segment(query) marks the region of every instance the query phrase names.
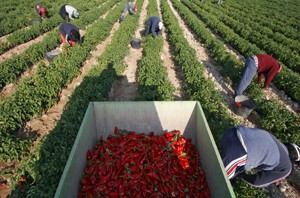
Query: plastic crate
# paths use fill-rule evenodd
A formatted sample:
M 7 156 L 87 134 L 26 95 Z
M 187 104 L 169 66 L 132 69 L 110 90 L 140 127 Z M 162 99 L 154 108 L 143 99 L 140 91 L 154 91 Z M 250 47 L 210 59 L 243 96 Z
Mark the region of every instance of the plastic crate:
M 196 147 L 199 152 L 202 165 L 212 197 L 219 198 L 235 197 L 233 190 L 225 172 L 223 164 L 216 145 L 199 102 L 191 101 L 176 101 L 172 102 L 91 102 L 88 107 L 75 141 L 66 165 L 58 187 L 55 196 L 63 198 L 78 197 L 79 185 L 83 170 L 86 165 L 86 152 L 90 149 L 92 149 L 101 136 L 105 139 L 109 134 L 113 134 L 115 126 L 116 128 L 134 131 L 138 133 L 142 132 L 147 133 L 152 131 L 156 134 L 161 134 L 166 131 L 170 131 L 176 129 L 181 131 L 186 138 L 191 138 Z

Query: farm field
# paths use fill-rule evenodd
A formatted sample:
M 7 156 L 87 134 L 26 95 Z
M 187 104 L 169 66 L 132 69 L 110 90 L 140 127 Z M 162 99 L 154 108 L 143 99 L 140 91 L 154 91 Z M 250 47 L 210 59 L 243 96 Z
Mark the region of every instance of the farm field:
M 125 0 L 93 0 L 89 1 L 75 0 L 69 3 L 79 11 L 80 17 L 69 22 L 78 27 L 84 39 L 82 45 L 69 48 L 49 63 L 43 54 L 60 46 L 58 27 L 63 21 L 58 14 L 59 7 L 69 2 L 64 0 L 44 2 L 51 17 L 40 23 L 30 25 L 30 21 L 37 19 L 33 6 L 39 1 L 8 0 L 0 2 L 0 174 L 0 197 L 53 197 L 89 102 L 96 101 L 199 101 L 219 149 L 222 132 L 238 124 L 265 129 L 270 132 L 283 142 L 293 142 L 300 145 L 300 49 L 300 1 L 260 0 L 245 0 L 241 1 L 227 0 L 220 4 L 207 0 L 203 3 L 198 0 L 135 0 L 138 10 L 136 15 L 128 15 L 122 23 L 117 22 L 123 11 Z M 256 53 L 267 53 L 276 58 L 284 68 L 273 80 L 269 88 L 261 89 L 257 83 L 256 77 L 244 93 L 254 99 L 257 107 L 246 119 L 234 113 L 233 98 L 234 90 L 241 77 L 245 59 Z M 232 184 L 236 197 L 300 197 L 300 185 L 288 179 L 264 189 L 253 188 L 239 178 Z M 164 24 L 163 33 L 158 37 L 141 37 L 149 16 L 158 16 Z M 134 38 L 142 38 L 142 47 L 138 49 L 130 48 L 130 41 Z

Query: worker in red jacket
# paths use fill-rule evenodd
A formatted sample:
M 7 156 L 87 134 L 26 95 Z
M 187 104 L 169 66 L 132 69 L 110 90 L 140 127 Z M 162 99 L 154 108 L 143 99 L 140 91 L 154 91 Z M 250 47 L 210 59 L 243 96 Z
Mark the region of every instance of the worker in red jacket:
M 39 3 L 35 5 L 35 9 L 40 21 L 41 21 L 45 18 L 48 18 L 48 12 L 44 5 L 41 3 Z
M 264 88 L 268 87 L 272 80 L 275 76 L 278 73 L 282 70 L 282 66 L 280 65 L 276 59 L 269 55 L 265 54 L 256 54 L 246 59 L 245 68 L 244 66 L 243 74 L 242 78 L 237 87 L 235 91 L 235 96 L 243 94 L 244 91 L 250 83 L 256 74 L 257 72 L 258 76 L 258 83 L 261 83 L 262 78 L 265 77 L 265 80 L 263 88 Z
M 72 47 L 72 45 L 73 47 L 76 43 L 81 44 L 81 38 L 79 30 L 79 28 L 73 25 L 66 22 L 65 22 L 61 24 L 59 28 L 60 34 L 60 36 L 62 40 L 62 44 L 67 44 Z

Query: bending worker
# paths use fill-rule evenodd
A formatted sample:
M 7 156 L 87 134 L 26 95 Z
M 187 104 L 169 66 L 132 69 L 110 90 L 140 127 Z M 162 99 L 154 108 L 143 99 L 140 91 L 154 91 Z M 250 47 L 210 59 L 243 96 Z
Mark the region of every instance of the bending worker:
M 246 61 L 244 69 L 242 78 L 237 87 L 235 91 L 235 96 L 243 94 L 244 91 L 250 83 L 256 74 L 257 72 L 258 74 L 258 83 L 260 84 L 263 77 L 265 77 L 265 80 L 263 88 L 264 88 L 268 87 L 272 80 L 275 76 L 278 73 L 282 70 L 282 66 L 280 65 L 276 59 L 269 55 L 265 54 L 256 54 L 256 55 L 249 57 Z
M 123 13 L 121 17 L 120 21 L 124 21 L 127 15 L 127 13 L 128 11 L 130 15 L 135 15 L 135 12 L 138 8 L 139 7 L 135 4 L 131 2 L 127 2 L 124 6 Z
M 261 129 L 255 128 L 250 128 L 239 125 L 233 128 L 230 128 L 223 133 L 221 144 L 222 147 L 221 154 L 225 169 L 229 179 L 232 179 L 239 175 L 249 184 L 256 187 L 265 187 L 271 184 L 286 178 L 291 173 L 292 169 L 291 160 L 296 161 L 300 160 L 300 148 L 293 144 L 289 143 L 283 144 L 270 133 Z M 252 174 L 248 174 L 247 172 L 254 169 L 257 171 Z
M 144 36 L 148 36 L 149 33 L 152 33 L 152 36 L 155 37 L 159 35 L 161 35 L 162 30 L 163 26 L 163 24 L 158 17 L 154 16 L 153 16 L 149 18 L 147 22 L 145 31 Z
M 67 4 L 64 5 L 60 8 L 59 13 L 60 15 L 63 19 L 64 20 L 69 22 L 70 20 L 74 20 L 74 18 L 78 18 L 79 16 L 79 14 L 77 10 L 73 7 Z
M 59 28 L 61 40 L 62 40 L 62 44 L 67 44 L 72 47 L 72 45 L 73 47 L 76 43 L 81 44 L 81 38 L 79 30 L 80 29 L 75 26 L 66 22 L 65 22 L 61 24 Z
M 48 12 L 44 5 L 41 3 L 39 3 L 35 5 L 35 9 L 39 19 L 41 22 L 44 18 L 48 18 Z

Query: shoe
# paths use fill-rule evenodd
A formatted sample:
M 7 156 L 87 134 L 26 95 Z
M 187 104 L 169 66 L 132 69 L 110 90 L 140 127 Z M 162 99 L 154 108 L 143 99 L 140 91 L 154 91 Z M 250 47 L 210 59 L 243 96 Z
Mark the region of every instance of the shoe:
M 284 144 L 287 148 L 289 153 L 289 156 L 291 160 L 296 162 L 300 162 L 300 147 L 293 143 L 286 143 Z

